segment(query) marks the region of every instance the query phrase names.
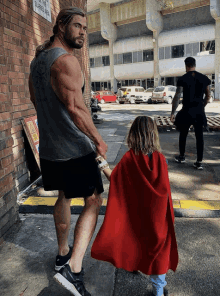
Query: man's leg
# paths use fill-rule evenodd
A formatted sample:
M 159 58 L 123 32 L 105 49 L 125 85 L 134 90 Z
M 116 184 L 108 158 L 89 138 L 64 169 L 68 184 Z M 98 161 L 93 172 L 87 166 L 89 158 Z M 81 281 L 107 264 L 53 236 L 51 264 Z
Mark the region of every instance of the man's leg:
M 74 272 L 77 273 L 81 271 L 83 258 L 90 241 L 94 233 L 97 222 L 99 211 L 102 204 L 102 199 L 101 194 L 97 194 L 96 191 L 92 196 L 85 198 L 85 205 L 83 210 L 79 217 L 75 227 L 74 236 L 73 252 L 69 264 L 73 273 Z
M 63 256 L 67 255 L 69 251 L 68 242 L 68 238 L 71 221 L 71 214 L 70 207 L 71 199 L 66 199 L 63 191 L 59 191 L 59 195 L 55 205 L 54 208 L 54 218 L 57 236 L 58 246 L 58 251 L 59 255 Z
M 197 160 L 198 162 L 202 162 L 203 158 L 204 145 L 203 132 L 203 126 L 201 125 L 196 124 L 194 125 L 195 131 L 196 140 L 197 154 Z
M 179 148 L 180 156 L 184 156 L 185 154 L 186 139 L 187 137 L 190 126 L 191 125 L 182 125 L 180 129 L 179 142 Z

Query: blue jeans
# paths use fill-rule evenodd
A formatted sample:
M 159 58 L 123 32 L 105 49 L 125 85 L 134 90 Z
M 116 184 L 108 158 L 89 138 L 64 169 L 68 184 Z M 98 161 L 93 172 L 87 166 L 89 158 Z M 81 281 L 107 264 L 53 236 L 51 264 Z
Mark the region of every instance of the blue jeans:
M 150 277 L 152 284 L 153 288 L 153 292 L 155 296 L 162 296 L 164 291 L 164 287 L 166 286 L 167 282 L 166 283 L 165 278 L 166 274 L 162 274 L 164 275 L 150 275 Z

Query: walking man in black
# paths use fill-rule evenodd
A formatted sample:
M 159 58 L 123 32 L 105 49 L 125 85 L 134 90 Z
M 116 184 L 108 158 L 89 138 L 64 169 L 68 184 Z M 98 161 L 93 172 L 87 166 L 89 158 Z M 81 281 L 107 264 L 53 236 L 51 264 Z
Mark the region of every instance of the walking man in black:
M 203 169 L 202 165 L 204 145 L 203 134 L 203 127 L 207 125 L 207 121 L 205 113 L 205 107 L 210 99 L 210 88 L 211 80 L 206 76 L 200 73 L 195 70 L 196 66 L 196 61 L 193 57 L 189 57 L 185 59 L 186 72 L 183 76 L 178 79 L 176 93 L 172 104 L 171 121 L 173 121 L 177 128 L 180 132 L 179 141 L 179 156 L 175 157 L 176 162 L 181 163 L 185 163 L 185 152 L 186 140 L 190 126 L 193 125 L 195 130 L 197 153 L 197 160 L 194 164 L 194 167 L 198 169 Z M 182 109 L 178 112 L 175 119 L 175 112 L 179 104 L 180 95 L 183 90 L 183 105 Z

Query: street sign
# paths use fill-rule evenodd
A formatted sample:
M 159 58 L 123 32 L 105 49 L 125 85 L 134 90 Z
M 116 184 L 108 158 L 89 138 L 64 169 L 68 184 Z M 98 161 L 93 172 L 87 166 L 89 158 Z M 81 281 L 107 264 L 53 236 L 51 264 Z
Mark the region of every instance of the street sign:
M 52 22 L 51 15 L 50 0 L 33 0 L 33 10 L 40 15 L 50 22 Z

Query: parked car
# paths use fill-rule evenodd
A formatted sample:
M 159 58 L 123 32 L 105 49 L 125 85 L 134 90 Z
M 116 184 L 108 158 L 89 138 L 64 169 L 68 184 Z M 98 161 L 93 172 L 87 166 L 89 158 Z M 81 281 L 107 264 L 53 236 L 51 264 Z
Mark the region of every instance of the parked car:
M 149 88 L 144 91 L 144 95 L 139 97 L 139 99 L 136 95 L 136 99 L 135 102 L 136 104 L 141 103 L 148 103 L 149 100 L 151 100 L 152 94 L 154 90 L 154 88 Z
M 115 102 L 118 103 L 118 99 L 117 94 L 116 96 L 113 92 L 109 91 L 97 91 L 94 96 L 98 101 L 98 103 L 104 104 L 105 103 Z
M 150 102 L 154 103 L 155 102 L 165 102 L 169 104 L 171 104 L 176 92 L 176 86 L 173 86 L 169 85 L 167 86 L 160 86 L 156 87 L 152 94 L 152 98 L 151 98 Z
M 136 103 L 136 99 L 138 104 L 140 99 L 140 98 L 145 96 L 144 90 L 145 91 L 143 87 L 137 86 L 130 86 L 128 87 L 123 87 L 118 90 L 119 103 L 122 104 L 127 103 L 125 102 L 132 104 Z

